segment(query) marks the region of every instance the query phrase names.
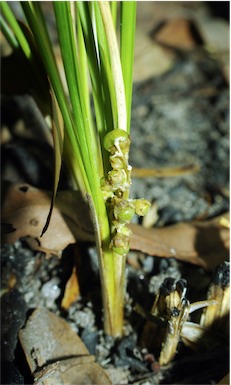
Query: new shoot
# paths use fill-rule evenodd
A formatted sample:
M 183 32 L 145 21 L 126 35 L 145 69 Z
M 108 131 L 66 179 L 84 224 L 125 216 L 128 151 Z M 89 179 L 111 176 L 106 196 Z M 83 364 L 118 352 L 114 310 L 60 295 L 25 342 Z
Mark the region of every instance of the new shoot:
M 84 199 L 88 201 L 94 225 L 99 261 L 103 303 L 104 328 L 106 333 L 115 337 L 123 333 L 123 315 L 125 288 L 125 277 L 126 257 L 129 250 L 131 232 L 127 226 L 134 214 L 145 215 L 150 205 L 145 199 L 132 200 L 129 196 L 131 181 L 131 167 L 129 163 L 131 102 L 132 98 L 132 79 L 134 44 L 136 17 L 136 2 L 110 2 L 104 1 L 86 2 L 82 1 L 72 2 L 52 2 L 65 80 L 65 87 L 61 78 L 49 33 L 49 26 L 45 18 L 42 2 L 25 1 L 21 3 L 28 29 L 22 28 L 22 24 L 18 22 L 8 3 L 3 1 L 1 5 L 1 24 L 4 35 L 14 50 L 20 50 L 30 64 L 33 71 L 38 75 L 45 71 L 50 89 L 51 100 L 48 110 L 51 116 L 54 141 L 55 166 L 54 175 L 54 200 L 58 185 L 60 168 L 62 158 L 68 167 L 75 187 L 80 190 Z M 116 27 L 117 21 L 120 26 L 119 43 L 117 39 Z M 35 54 L 41 58 L 42 68 L 35 59 Z M 120 9 L 116 9 L 119 3 Z

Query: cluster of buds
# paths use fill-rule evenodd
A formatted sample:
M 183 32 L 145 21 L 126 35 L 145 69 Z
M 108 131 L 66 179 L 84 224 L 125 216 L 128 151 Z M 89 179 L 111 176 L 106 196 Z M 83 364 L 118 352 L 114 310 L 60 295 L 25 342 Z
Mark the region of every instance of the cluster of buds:
M 109 161 L 112 169 L 108 172 L 106 176 L 101 179 L 101 188 L 103 192 L 105 201 L 107 202 L 108 209 L 112 225 L 111 230 L 112 239 L 111 240 L 111 247 L 114 253 L 122 256 L 126 255 L 129 249 L 131 234 L 131 230 L 126 226 L 131 220 L 134 214 L 142 216 L 146 214 L 150 206 L 150 203 L 144 199 L 129 199 L 129 191 L 131 183 L 131 173 L 132 167 L 128 164 L 128 159 L 130 144 L 130 140 L 126 131 L 119 129 L 114 129 L 107 134 L 104 139 L 104 148 L 110 153 L 109 157 Z

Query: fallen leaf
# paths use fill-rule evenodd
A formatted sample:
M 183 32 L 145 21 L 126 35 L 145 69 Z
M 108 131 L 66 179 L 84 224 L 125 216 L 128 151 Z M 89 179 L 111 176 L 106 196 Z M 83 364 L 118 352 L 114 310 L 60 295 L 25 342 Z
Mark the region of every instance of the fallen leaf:
M 166 72 L 171 69 L 174 63 L 174 58 L 172 52 L 167 52 L 158 44 L 152 41 L 152 39 L 143 32 L 141 28 L 137 28 L 136 35 L 136 40 L 134 56 L 134 74 L 133 78 L 134 82 L 140 82 L 145 80 L 151 77 L 160 75 Z
M 21 329 L 19 333 L 19 338 L 32 374 L 34 372 L 48 363 L 53 362 L 70 357 L 85 356 L 90 355 L 84 344 L 75 332 L 70 327 L 64 319 L 57 316 L 53 313 L 44 308 L 39 308 L 35 310 L 26 322 L 25 328 Z
M 74 243 L 79 240 L 94 241 L 93 231 L 87 203 L 83 201 L 79 192 L 75 191 L 64 191 L 57 194 L 55 205 L 52 213 L 49 227 L 41 238 L 41 234 L 46 221 L 50 206 L 51 192 L 40 190 L 27 184 L 10 184 L 5 186 L 2 208 L 2 223 L 13 226 L 14 231 L 2 235 L 2 241 L 8 243 L 13 243 L 20 238 L 25 237 L 31 240 L 31 245 L 33 249 L 55 254 L 57 255 L 69 245 Z M 4 225 L 4 228 L 8 227 Z
M 71 306 L 71 304 L 77 300 L 80 294 L 80 290 L 76 272 L 76 267 L 74 267 L 71 275 L 66 284 L 63 298 L 61 303 L 61 307 L 66 310 Z
M 111 382 L 107 375 L 99 365 L 94 362 L 94 356 L 90 355 L 84 344 L 77 334 L 73 331 L 66 321 L 44 308 L 38 308 L 32 313 L 27 322 L 24 329 L 20 329 L 19 338 L 21 344 L 31 371 L 35 378 L 34 384 L 41 385 L 70 384 L 68 385 L 85 384 L 105 384 L 110 385 Z
M 82 363 L 82 357 L 70 358 L 66 360 L 58 361 L 56 363 L 50 364 L 41 372 L 35 377 L 34 385 L 74 385 L 99 385 L 103 384 L 108 385 L 112 385 L 112 383 L 107 375 L 100 366 L 91 360 L 89 355 L 89 361 L 88 363 L 85 357 L 85 363 Z
M 167 21 L 162 25 L 152 35 L 155 41 L 165 46 L 183 50 L 191 50 L 198 46 L 198 42 L 201 44 L 202 40 L 196 27 L 195 23 L 189 20 L 181 18 L 173 19 Z
M 230 215 L 226 214 L 208 221 L 197 221 L 181 223 L 161 228 L 157 228 L 147 229 L 135 224 L 131 224 L 129 225 L 133 233 L 130 246 L 133 249 L 141 251 L 150 255 L 154 255 L 160 257 L 174 257 L 180 260 L 197 265 L 209 270 L 213 270 L 217 266 L 229 258 L 229 230 L 219 224 L 221 217 L 227 217 Z

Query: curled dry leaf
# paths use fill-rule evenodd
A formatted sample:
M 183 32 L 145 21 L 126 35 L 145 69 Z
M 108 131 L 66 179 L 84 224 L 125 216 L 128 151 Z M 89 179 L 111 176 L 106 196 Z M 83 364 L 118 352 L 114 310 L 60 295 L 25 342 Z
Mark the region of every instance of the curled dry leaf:
M 57 316 L 48 310 L 42 308 L 35 310 L 29 318 L 24 328 L 19 331 L 19 339 L 21 344 L 31 371 L 35 378 L 34 384 L 41 385 L 68 384 L 72 385 L 81 384 L 102 384 L 111 385 L 111 382 L 107 375 L 99 365 L 94 362 L 94 356 L 90 355 L 82 341 L 71 328 L 64 319 Z
M 26 184 L 8 185 L 3 197 L 2 214 L 3 229 L 11 228 L 2 237 L 2 242 L 13 243 L 21 237 L 30 237 L 34 249 L 57 254 L 70 244 L 79 241 L 87 241 L 94 242 L 94 232 L 92 222 L 90 217 L 88 204 L 82 200 L 80 193 L 76 191 L 62 191 L 58 193 L 48 229 L 41 238 L 41 233 L 49 212 L 51 193 L 40 190 Z M 201 266 L 206 269 L 212 270 L 229 257 L 229 229 L 221 224 L 229 217 L 228 213 L 210 220 L 187 222 L 164 227 L 147 229 L 135 224 L 129 224 L 133 233 L 130 245 L 132 250 L 138 250 L 153 256 L 164 257 L 174 257 L 180 260 Z
M 80 290 L 77 276 L 76 271 L 76 267 L 74 267 L 72 271 L 72 273 L 66 284 L 63 298 L 61 303 L 61 307 L 66 310 L 71 306 L 71 304 L 77 300 L 80 294 Z

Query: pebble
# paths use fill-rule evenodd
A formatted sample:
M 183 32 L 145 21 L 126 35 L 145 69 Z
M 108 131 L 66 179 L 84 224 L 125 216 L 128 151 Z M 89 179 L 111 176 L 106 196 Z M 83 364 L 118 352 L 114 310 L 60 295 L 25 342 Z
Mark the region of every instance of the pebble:
M 52 308 L 54 305 L 55 300 L 60 296 L 61 292 L 61 290 L 59 286 L 58 286 L 60 283 L 60 281 L 56 276 L 49 281 L 47 282 L 42 286 L 41 293 L 45 301 L 47 308 Z

